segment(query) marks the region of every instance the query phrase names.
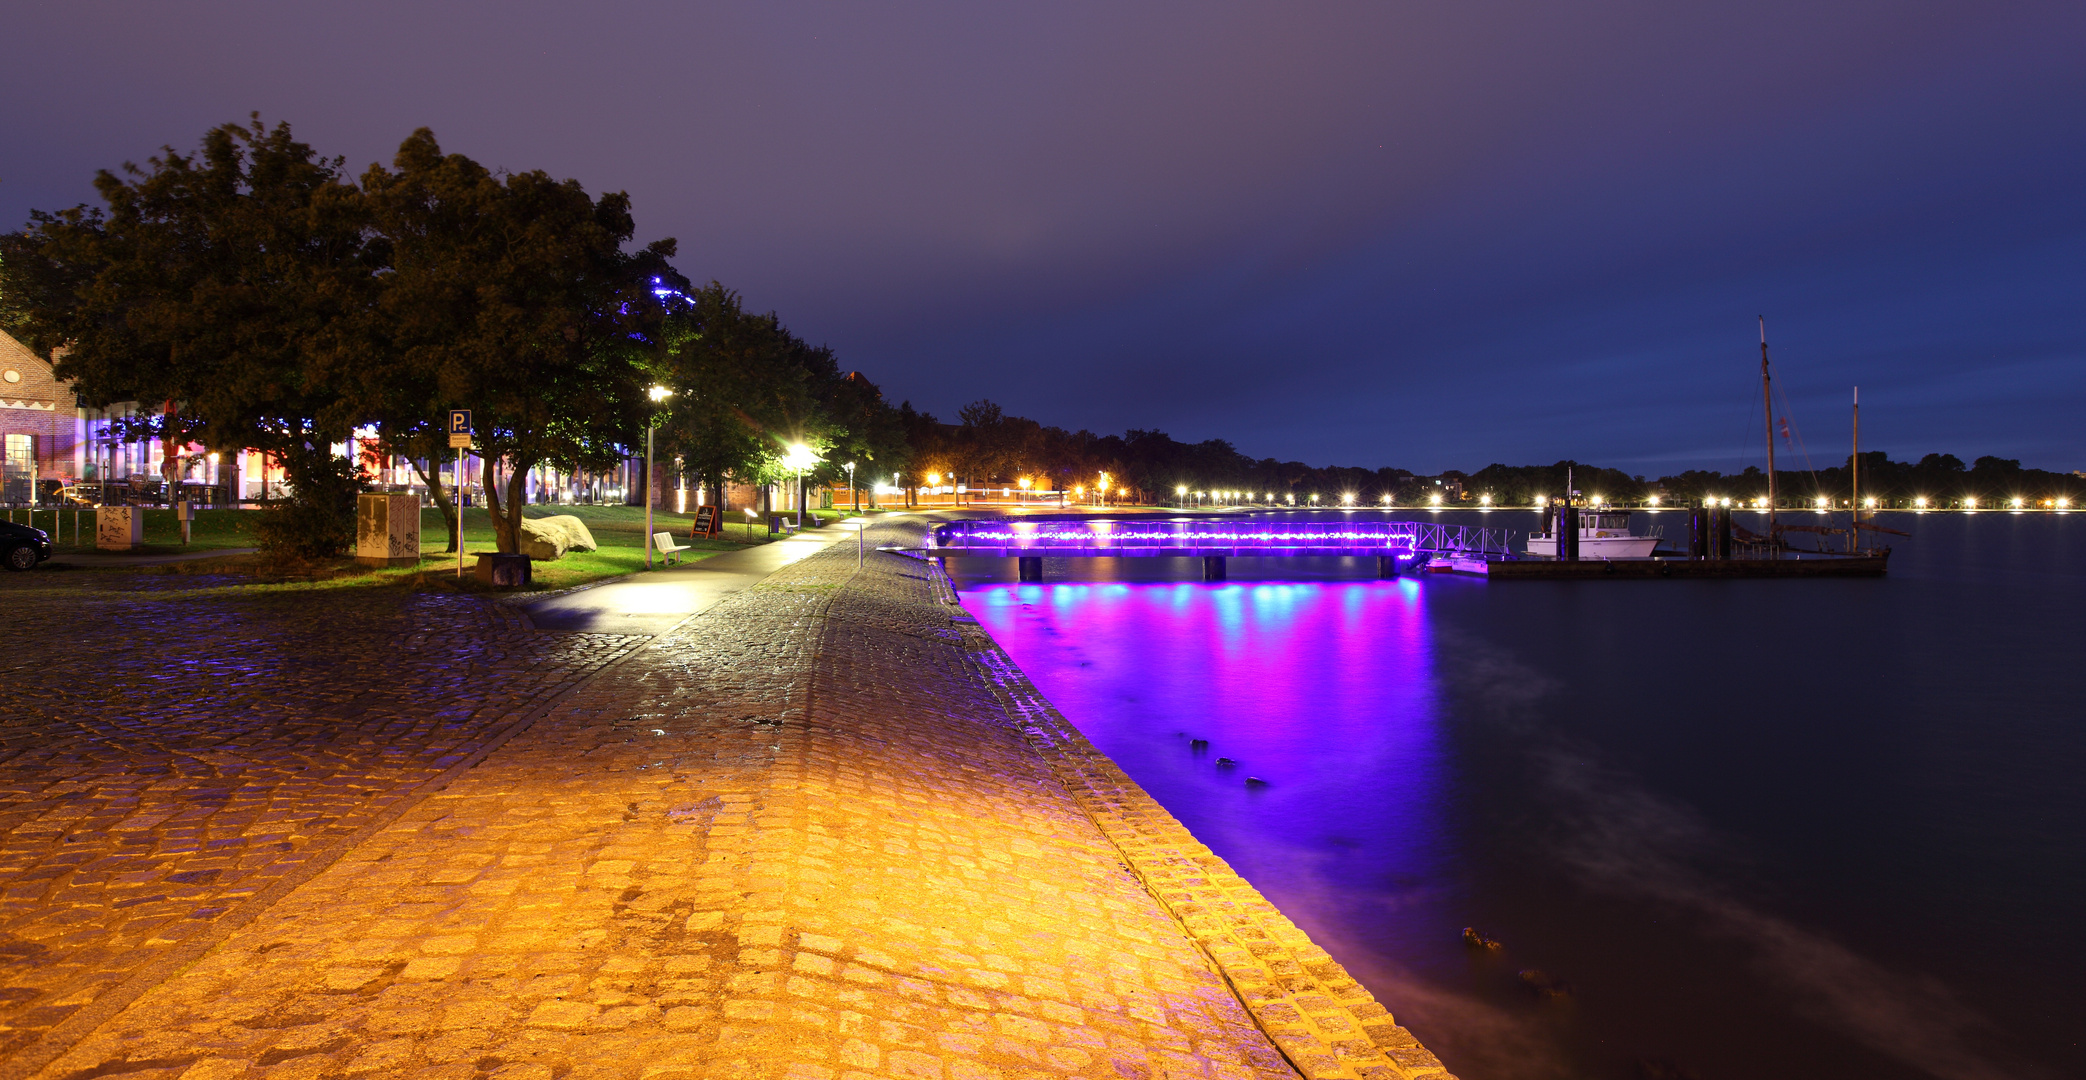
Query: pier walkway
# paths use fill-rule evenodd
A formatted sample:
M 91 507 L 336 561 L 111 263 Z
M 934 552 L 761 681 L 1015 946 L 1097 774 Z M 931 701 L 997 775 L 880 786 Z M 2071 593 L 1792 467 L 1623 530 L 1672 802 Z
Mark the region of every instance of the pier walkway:
M 651 638 L 527 629 L 504 615 L 473 624 L 460 599 L 367 599 L 376 629 L 363 641 L 307 600 L 256 614 L 248 601 L 200 595 L 161 606 L 190 625 L 269 634 L 275 693 L 246 698 L 200 684 L 180 723 L 154 729 L 154 702 L 109 697 L 102 734 L 39 708 L 54 744 L 20 729 L 3 769 L 12 832 L 0 879 L 7 923 L 0 1076 L 174 1078 L 488 1077 L 571 1080 L 746 1076 L 806 1079 L 1445 1077 L 1442 1066 L 1311 942 L 1063 722 L 958 607 L 931 565 L 883 553 L 858 572 L 851 543 L 802 558 Z M 282 649 L 368 649 L 347 669 L 378 696 L 296 677 Z M 6 599 L 50 624 L 101 601 L 50 580 Z M 407 739 L 418 708 L 432 711 L 422 753 Z M 29 681 L 23 692 L 56 700 L 61 684 Z M 440 683 L 452 654 L 465 685 Z M 292 641 L 298 618 L 326 634 Z M 382 680 L 428 685 L 390 695 Z

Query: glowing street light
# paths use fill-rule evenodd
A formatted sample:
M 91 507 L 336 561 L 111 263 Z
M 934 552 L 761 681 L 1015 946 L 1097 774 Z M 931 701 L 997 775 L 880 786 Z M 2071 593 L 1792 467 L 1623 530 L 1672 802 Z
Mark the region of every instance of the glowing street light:
M 1864 500 L 1865 505 L 1867 508 L 1874 509 L 1878 504 L 1878 500 L 1873 495 Z
M 1916 508 L 1925 509 L 1928 505 L 1928 501 L 1926 497 L 1922 496 L 1914 498 Z
M 803 477 L 805 472 L 820 460 L 816 453 L 803 443 L 795 443 L 790 445 L 783 460 L 784 465 L 797 472 L 798 484 L 796 495 L 797 508 L 796 519 L 797 527 L 801 529 L 803 522 L 803 510 L 804 496 Z
M 2016 509 L 2022 508 L 2025 504 L 2024 498 L 2017 496 L 2012 498 L 2011 503 L 2012 507 Z
M 1660 497 L 1656 495 L 1650 495 L 1647 499 L 1648 505 L 1655 508 L 1659 506 L 1660 502 Z
M 1815 506 L 1819 509 L 1825 509 L 1828 505 L 1828 499 L 1824 496 L 1818 496 L 1814 501 Z
M 1351 493 L 1343 493 L 1342 498 L 1343 505 L 1350 506 L 1354 505 L 1355 501 L 1355 495 Z
M 1492 497 L 1489 493 L 1481 495 L 1480 502 L 1482 506 L 1489 507 L 1492 505 Z
M 655 416 L 648 419 L 647 426 L 645 473 L 645 519 L 644 538 L 647 570 L 653 569 L 654 549 L 657 545 L 653 530 L 653 492 L 656 485 L 653 469 Z M 656 405 L 672 395 L 671 389 L 655 384 L 649 388 L 648 397 Z M 459 551 L 462 546 L 459 540 Z
M 1966 509 L 1975 509 L 1977 506 L 1977 499 L 1973 496 L 1966 496 L 1963 500 L 1963 504 Z
M 1432 493 L 1429 497 L 1429 503 L 1433 506 L 1440 506 L 1443 502 L 1443 496 L 1439 493 Z

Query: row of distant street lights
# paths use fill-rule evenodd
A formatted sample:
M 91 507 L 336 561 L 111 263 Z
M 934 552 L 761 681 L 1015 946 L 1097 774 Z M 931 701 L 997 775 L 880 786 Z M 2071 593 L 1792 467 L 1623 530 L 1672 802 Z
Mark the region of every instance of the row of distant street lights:
M 1260 493 L 1225 490 L 1201 491 L 1181 485 L 1176 487 L 1176 495 L 1182 503 L 1218 505 L 1320 505 L 1320 496 L 1312 492 L 1301 504 L 1295 494 L 1287 494 L 1278 499 L 1275 493 Z M 2004 504 L 2009 509 L 2070 509 L 2069 498 L 2059 497 L 2036 500 L 2015 496 Z M 1732 497 L 1711 495 L 1704 498 L 1705 505 L 1765 509 L 1768 501 L 1763 497 L 1734 501 Z M 1813 508 L 1823 511 L 1834 508 L 1835 502 L 1824 495 L 1814 498 Z M 1603 495 L 1595 494 L 1584 498 L 1587 505 L 1601 508 L 1611 504 Z M 1937 509 L 1926 496 L 1913 499 L 1913 509 Z M 1972 495 L 1959 500 L 1961 509 L 1979 509 L 1979 500 Z M 1352 508 L 1359 502 L 1354 492 L 1340 496 L 1339 505 Z M 1446 498 L 1440 493 L 1430 493 L 1425 505 L 1443 507 Z M 1477 505 L 1487 509 L 1495 504 L 1490 493 L 1479 496 Z M 1654 495 L 1644 499 L 1644 506 L 1655 509 L 1661 507 L 1661 497 Z M 1863 499 L 1864 508 L 1873 510 L 1882 507 L 1877 497 Z M 1547 507 L 1550 498 L 1539 494 L 1533 501 L 1537 508 Z M 1385 493 L 1380 500 L 1381 507 L 1394 507 L 1393 497 Z

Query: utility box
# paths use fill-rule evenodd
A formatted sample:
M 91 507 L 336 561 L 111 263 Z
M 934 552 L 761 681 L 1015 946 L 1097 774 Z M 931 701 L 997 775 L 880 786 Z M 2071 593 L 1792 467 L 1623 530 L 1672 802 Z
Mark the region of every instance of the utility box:
M 132 551 L 144 543 L 144 509 L 140 507 L 104 507 L 96 509 L 97 549 L 112 551 Z
M 412 494 L 367 493 L 357 496 L 357 538 L 355 558 L 358 563 L 371 566 L 415 566 L 420 560 L 420 514 L 419 496 Z

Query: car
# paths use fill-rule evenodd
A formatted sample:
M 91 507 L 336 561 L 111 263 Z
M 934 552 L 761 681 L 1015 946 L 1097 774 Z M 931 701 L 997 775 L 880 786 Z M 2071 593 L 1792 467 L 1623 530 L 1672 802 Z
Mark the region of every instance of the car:
M 28 571 L 52 556 L 53 550 L 49 535 L 42 530 L 11 522 L 0 522 L 0 560 L 9 570 Z

